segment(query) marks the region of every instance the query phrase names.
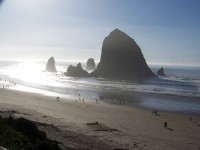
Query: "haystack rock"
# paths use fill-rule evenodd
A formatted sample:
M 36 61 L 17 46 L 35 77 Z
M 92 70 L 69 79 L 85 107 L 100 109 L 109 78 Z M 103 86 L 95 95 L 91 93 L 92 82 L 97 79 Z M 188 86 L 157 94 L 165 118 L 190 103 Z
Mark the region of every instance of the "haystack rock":
M 46 71 L 53 72 L 57 72 L 55 65 L 55 61 L 54 57 L 53 57 L 49 58 L 49 59 L 46 65 Z
M 91 73 L 91 76 L 108 78 L 124 80 L 133 80 L 142 79 L 150 77 L 154 77 L 156 76 L 151 70 L 148 66 L 145 60 L 140 48 L 134 40 L 129 36 L 123 32 L 118 29 L 115 29 L 104 39 L 102 49 L 101 58 L 96 70 L 95 71 Z
M 164 72 L 164 70 L 162 66 L 157 72 L 157 75 L 162 76 L 166 76 Z
M 78 62 L 77 67 L 75 67 L 71 65 L 68 67 L 66 75 L 68 76 L 77 77 L 88 77 L 89 75 L 89 73 L 82 68 L 81 63 L 79 63 Z
M 86 65 L 87 65 L 86 68 L 86 70 L 90 71 L 91 70 L 95 70 L 95 63 L 93 58 L 89 58 Z

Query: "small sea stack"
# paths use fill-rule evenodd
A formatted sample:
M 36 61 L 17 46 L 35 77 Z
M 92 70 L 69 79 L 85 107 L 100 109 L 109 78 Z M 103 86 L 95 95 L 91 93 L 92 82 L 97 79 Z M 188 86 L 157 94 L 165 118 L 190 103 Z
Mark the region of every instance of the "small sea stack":
M 95 70 L 95 62 L 93 58 L 89 58 L 87 61 L 86 68 L 86 70 L 91 71 Z
M 64 74 L 67 76 L 76 77 L 88 77 L 89 75 L 89 73 L 82 68 L 81 63 L 78 63 L 76 67 L 71 65 L 68 67 L 67 71 L 68 72 Z
M 95 71 L 91 73 L 91 76 L 115 79 L 124 80 L 133 80 L 142 79 L 150 77 L 154 77 L 156 76 L 151 70 L 148 66 L 139 46 L 137 44 L 132 38 L 123 32 L 118 29 L 115 29 L 104 39 L 102 47 L 101 57 L 100 62 L 97 67 Z
M 159 70 L 158 68 L 157 75 L 160 76 L 166 76 L 164 72 L 164 70 L 162 66 Z
M 49 59 L 46 65 L 46 71 L 51 72 L 57 72 L 55 64 L 55 60 L 54 57 L 53 57 L 49 58 Z

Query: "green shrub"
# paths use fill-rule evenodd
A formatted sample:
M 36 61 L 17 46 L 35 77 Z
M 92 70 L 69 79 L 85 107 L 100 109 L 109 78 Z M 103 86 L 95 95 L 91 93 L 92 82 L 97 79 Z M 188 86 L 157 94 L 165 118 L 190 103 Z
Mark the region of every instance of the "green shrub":
M 13 117 L 6 118 L 2 118 L 0 115 L 0 145 L 11 150 L 19 150 L 17 149 L 24 150 L 42 150 L 46 149 L 51 150 L 59 150 L 58 143 L 55 141 L 54 141 L 47 139 L 46 134 L 43 132 L 39 131 L 36 125 L 32 122 L 23 118 L 15 119 L 11 118 Z

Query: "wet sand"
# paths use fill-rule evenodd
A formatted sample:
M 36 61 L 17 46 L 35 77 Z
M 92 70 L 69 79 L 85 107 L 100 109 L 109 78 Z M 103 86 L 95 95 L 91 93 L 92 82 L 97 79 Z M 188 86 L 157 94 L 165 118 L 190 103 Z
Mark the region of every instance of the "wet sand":
M 123 105 L 113 105 L 105 103 L 99 99 L 98 102 L 87 99 L 81 101 L 77 98 L 68 99 L 60 97 L 60 101 L 57 101 L 55 97 L 43 96 L 44 95 L 22 92 L 5 89 L 0 89 L 0 111 L 3 111 L 16 110 L 10 114 L 19 117 L 23 117 L 38 122 L 39 128 L 47 132 L 47 135 L 51 138 L 60 142 L 63 149 L 70 148 L 79 148 L 102 149 L 115 149 L 113 148 L 129 149 L 192 149 L 190 150 L 200 149 L 200 135 L 199 137 L 200 129 L 200 116 L 196 115 L 192 116 L 191 123 L 189 119 L 190 115 L 162 112 L 158 111 L 157 115 L 152 115 L 152 110 L 148 110 L 131 107 L 127 107 Z M 166 129 L 163 122 L 167 122 L 168 126 Z

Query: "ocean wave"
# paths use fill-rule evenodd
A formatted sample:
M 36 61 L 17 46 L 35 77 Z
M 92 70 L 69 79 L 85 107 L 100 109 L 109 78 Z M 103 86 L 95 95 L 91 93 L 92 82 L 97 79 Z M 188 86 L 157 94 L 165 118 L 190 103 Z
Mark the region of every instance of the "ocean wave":
M 64 75 L 64 71 L 65 72 L 69 64 L 64 65 L 63 63 L 57 66 L 58 72 L 56 73 L 49 73 L 44 70 L 46 64 L 42 63 L 35 65 L 31 64 L 31 66 L 23 63 L 15 63 L 13 64 L 9 62 L 8 64 L 0 63 L 0 78 L 8 80 L 14 80 L 19 84 L 25 86 L 33 88 L 37 88 L 41 90 L 48 90 L 52 92 L 71 94 L 73 93 L 65 89 L 71 89 L 77 93 L 77 91 L 82 89 L 90 91 L 100 91 L 104 90 L 108 91 L 133 92 L 151 93 L 158 94 L 176 95 L 180 96 L 195 97 L 200 97 L 200 73 L 199 69 L 193 68 L 195 69 L 177 69 L 175 68 L 166 70 L 168 76 L 156 78 L 151 78 L 146 80 L 135 82 L 123 81 L 113 80 L 101 78 L 80 78 L 68 77 Z

